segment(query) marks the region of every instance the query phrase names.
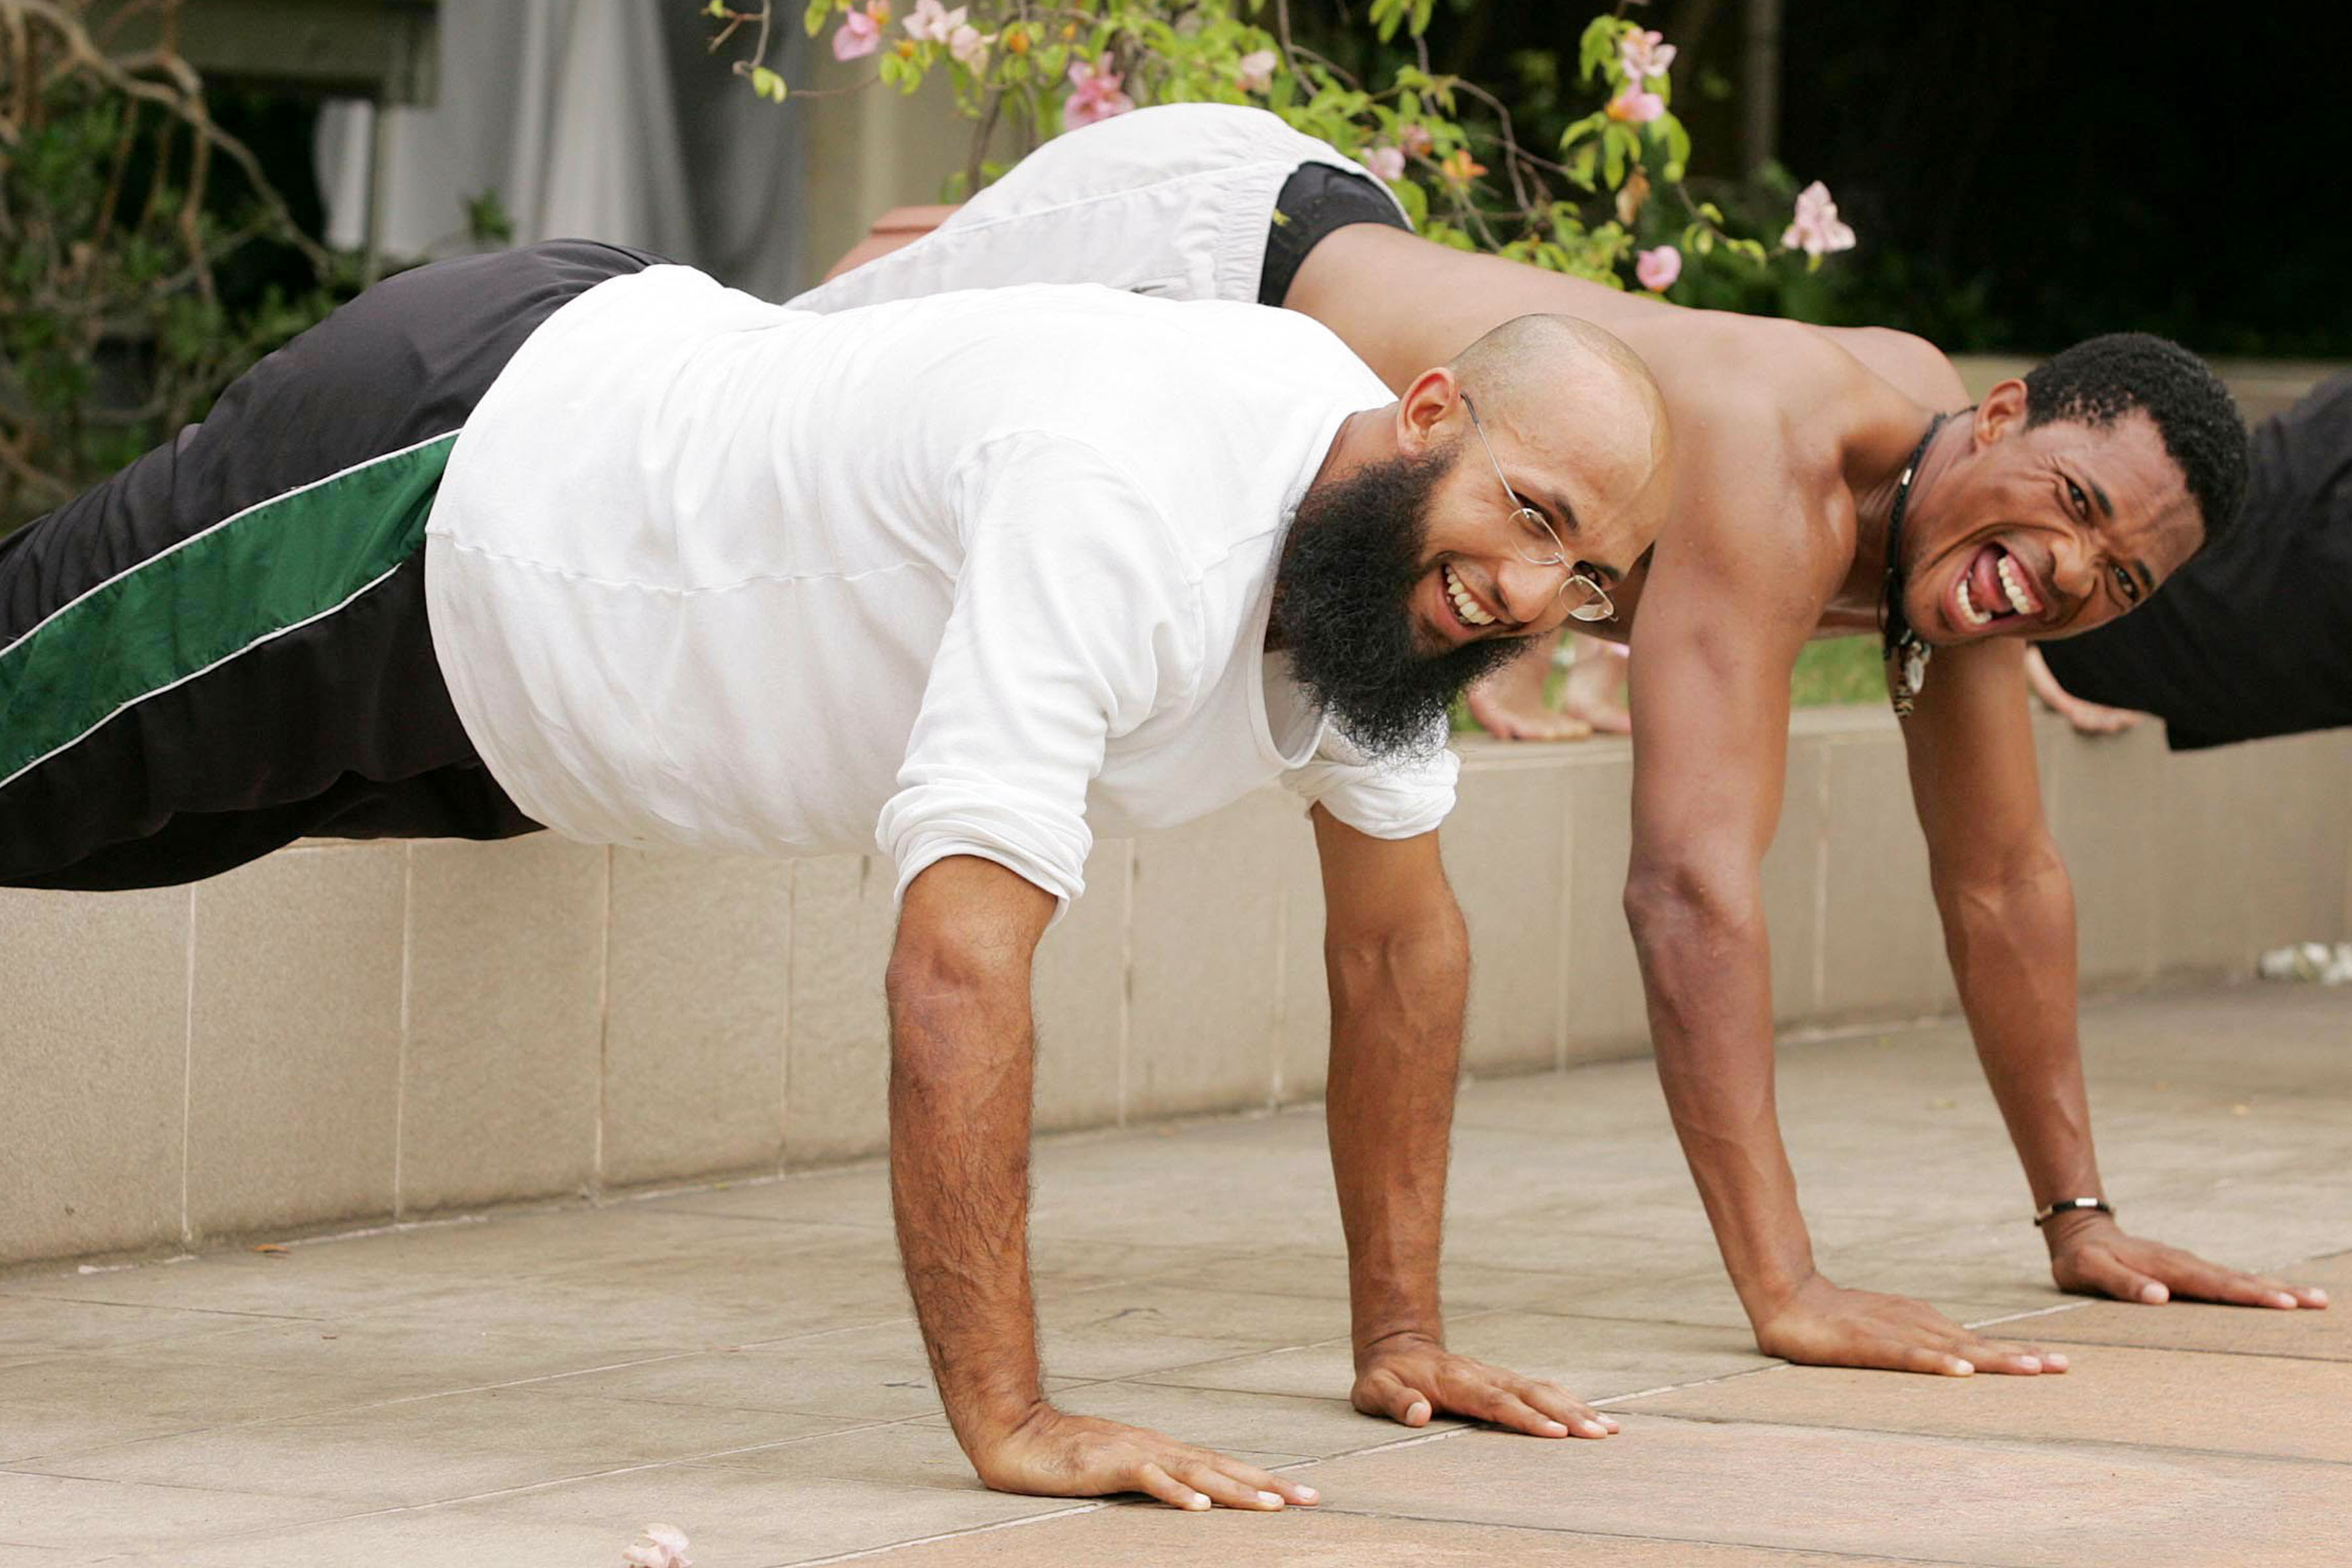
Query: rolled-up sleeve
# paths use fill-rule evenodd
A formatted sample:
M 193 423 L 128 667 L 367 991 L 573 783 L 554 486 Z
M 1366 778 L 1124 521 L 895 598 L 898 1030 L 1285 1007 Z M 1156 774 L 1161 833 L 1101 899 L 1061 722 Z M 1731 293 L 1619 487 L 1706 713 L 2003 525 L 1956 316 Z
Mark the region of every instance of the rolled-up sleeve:
M 958 485 L 963 550 L 951 609 L 892 795 L 877 819 L 877 845 L 896 862 L 898 896 L 931 863 L 959 854 L 997 861 L 1055 897 L 1062 910 L 1080 893 L 1092 836 L 1086 819 L 1087 790 L 1103 766 L 1107 743 L 1169 703 L 1187 700 L 1202 663 L 1198 587 L 1166 522 L 1135 484 L 1093 448 L 1059 437 L 1024 433 L 993 440 L 967 461 Z
M 1369 758 L 1335 726 L 1328 726 L 1313 758 L 1283 774 L 1284 784 L 1310 805 L 1320 804 L 1341 822 L 1373 837 L 1401 840 L 1435 830 L 1454 807 L 1460 763 L 1457 755 L 1445 746 L 1443 730 L 1433 731 L 1422 746 L 1399 757 Z

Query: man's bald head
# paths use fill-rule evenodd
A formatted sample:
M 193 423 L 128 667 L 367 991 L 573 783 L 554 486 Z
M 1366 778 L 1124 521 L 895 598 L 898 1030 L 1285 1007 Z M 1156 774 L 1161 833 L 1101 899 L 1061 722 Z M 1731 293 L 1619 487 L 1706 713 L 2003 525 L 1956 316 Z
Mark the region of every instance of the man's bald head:
M 1570 465 L 1597 502 L 1577 519 L 1591 557 L 1625 571 L 1652 544 L 1667 511 L 1671 426 L 1662 395 L 1646 363 L 1617 336 L 1584 320 L 1559 314 L 1528 314 L 1503 322 L 1470 344 L 1447 367 L 1475 402 L 1486 432 L 1498 447 L 1511 442 L 1525 463 Z

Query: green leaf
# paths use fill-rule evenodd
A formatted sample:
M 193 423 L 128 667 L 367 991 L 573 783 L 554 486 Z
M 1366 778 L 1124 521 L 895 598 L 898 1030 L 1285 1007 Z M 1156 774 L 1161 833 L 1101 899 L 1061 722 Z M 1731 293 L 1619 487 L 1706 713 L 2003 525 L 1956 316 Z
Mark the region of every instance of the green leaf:
M 1596 111 L 1570 124 L 1562 133 L 1559 150 L 1564 155 L 1579 142 L 1588 137 L 1599 133 L 1610 123 L 1604 112 Z
M 1595 17 L 1586 27 L 1580 43 L 1580 79 L 1588 81 L 1615 58 L 1617 44 L 1622 24 L 1607 13 Z
M 725 0 L 710 0 L 705 10 L 705 15 L 714 19 L 724 20 L 729 15 L 729 8 Z
M 778 103 L 784 102 L 789 92 L 785 79 L 776 72 L 765 67 L 755 67 L 751 74 L 753 89 L 756 95 Z
M 1654 139 L 1662 139 L 1665 144 L 1667 163 L 1664 176 L 1671 183 L 1680 181 L 1690 158 L 1692 146 L 1688 132 L 1676 116 L 1667 114 L 1660 117 L 1651 127 Z
M 822 31 L 826 21 L 835 9 L 836 0 L 810 0 L 803 18 L 805 33 L 810 37 L 814 37 Z

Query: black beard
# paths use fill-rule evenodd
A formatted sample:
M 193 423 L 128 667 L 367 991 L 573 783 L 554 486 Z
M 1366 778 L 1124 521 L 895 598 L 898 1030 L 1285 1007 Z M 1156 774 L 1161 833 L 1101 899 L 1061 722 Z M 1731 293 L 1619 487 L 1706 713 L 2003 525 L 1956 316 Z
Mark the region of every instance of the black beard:
M 1521 637 L 1475 641 L 1433 654 L 1425 651 L 1409 607 L 1410 594 L 1428 568 L 1423 558 L 1429 499 L 1453 461 L 1450 453 L 1386 458 L 1309 490 L 1294 513 L 1277 573 L 1272 626 L 1301 686 L 1354 744 L 1376 759 L 1427 753 L 1443 746 L 1449 705 L 1466 686 L 1528 648 Z

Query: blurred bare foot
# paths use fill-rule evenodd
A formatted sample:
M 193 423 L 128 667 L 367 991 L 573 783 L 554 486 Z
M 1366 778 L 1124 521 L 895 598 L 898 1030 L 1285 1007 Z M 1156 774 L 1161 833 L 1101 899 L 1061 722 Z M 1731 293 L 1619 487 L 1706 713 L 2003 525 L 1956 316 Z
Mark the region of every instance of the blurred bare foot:
M 1580 741 L 1593 732 L 1588 723 L 1553 710 L 1545 700 L 1544 688 L 1549 667 L 1548 638 L 1543 645 L 1506 664 L 1466 691 L 1465 702 L 1473 717 L 1486 731 L 1500 739 L 1547 742 Z
M 1601 732 L 1618 734 L 1631 733 L 1631 714 L 1618 699 L 1626 679 L 1626 658 L 1615 647 L 1600 639 L 1579 636 L 1576 640 L 1577 656 L 1567 674 L 1560 699 L 1560 711 Z
M 2096 735 L 2121 733 L 2137 725 L 2146 714 L 2086 701 L 2064 690 L 2037 648 L 2029 647 L 2025 657 L 2029 684 L 2038 699 L 2081 734 Z

